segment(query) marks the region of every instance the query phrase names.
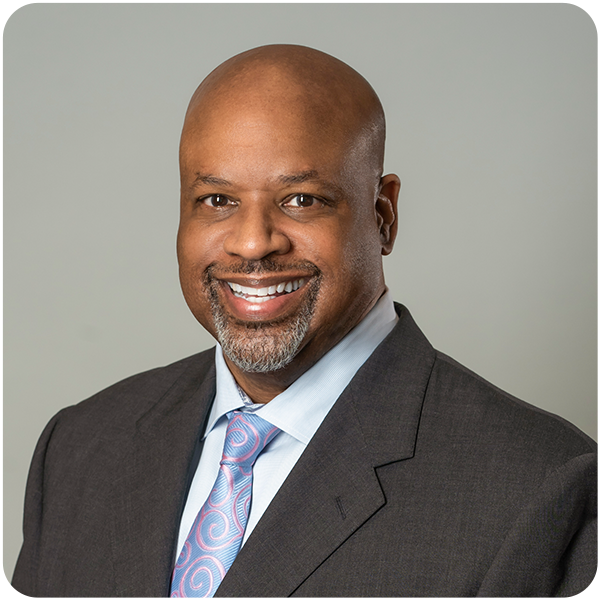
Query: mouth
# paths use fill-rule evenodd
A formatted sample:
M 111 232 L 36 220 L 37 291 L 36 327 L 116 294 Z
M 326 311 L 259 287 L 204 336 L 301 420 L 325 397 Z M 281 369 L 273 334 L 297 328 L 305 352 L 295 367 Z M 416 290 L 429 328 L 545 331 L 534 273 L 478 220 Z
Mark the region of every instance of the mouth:
M 280 323 L 294 317 L 300 311 L 304 311 L 309 304 L 313 303 L 320 287 L 322 276 L 321 271 L 313 264 L 306 261 L 278 265 L 266 259 L 257 264 L 248 262 L 222 270 L 216 265 L 210 265 L 205 269 L 204 284 L 210 295 L 214 313 L 215 306 L 230 320 L 246 326 L 259 324 Z
M 243 299 L 248 302 L 256 304 L 267 302 L 294 292 L 303 287 L 307 281 L 306 277 L 292 280 L 278 282 L 269 286 L 261 287 L 254 287 L 246 286 L 233 282 L 228 281 L 226 282 L 235 297 Z

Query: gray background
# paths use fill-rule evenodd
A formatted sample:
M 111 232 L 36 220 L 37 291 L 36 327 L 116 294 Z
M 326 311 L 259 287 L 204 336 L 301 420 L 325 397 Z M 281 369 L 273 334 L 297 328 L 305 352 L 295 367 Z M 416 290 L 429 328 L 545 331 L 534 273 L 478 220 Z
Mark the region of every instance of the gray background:
M 178 286 L 175 251 L 178 210 L 177 144 L 186 104 L 199 81 L 221 61 L 240 51 L 267 43 L 301 43 L 332 53 L 364 74 L 380 95 L 388 116 L 387 171 L 397 172 L 402 180 L 399 237 L 394 254 L 385 260 L 386 278 L 395 298 L 407 305 L 434 345 L 509 392 L 572 421 L 589 434 L 596 436 L 596 31 L 589 15 L 573 5 L 349 5 L 226 5 L 37 5 L 18 9 L 5 27 L 5 204 L 4 525 L 6 574 L 10 577 L 19 547 L 23 492 L 28 465 L 38 435 L 53 413 L 132 373 L 165 364 L 212 345 L 212 341 L 188 312 Z

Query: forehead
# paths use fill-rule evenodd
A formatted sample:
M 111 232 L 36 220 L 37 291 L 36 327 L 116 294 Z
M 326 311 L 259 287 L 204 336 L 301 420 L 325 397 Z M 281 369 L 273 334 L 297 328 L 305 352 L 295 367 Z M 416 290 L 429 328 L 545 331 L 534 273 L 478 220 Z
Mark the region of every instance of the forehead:
M 328 169 L 340 170 L 352 155 L 354 145 L 352 128 L 342 126 L 340 116 L 335 110 L 327 118 L 324 112 L 286 93 L 257 96 L 216 98 L 209 104 L 199 103 L 188 113 L 181 140 L 181 162 L 182 170 L 213 172 L 215 168 L 234 170 L 254 170 L 267 168 L 272 172 L 286 173 Z

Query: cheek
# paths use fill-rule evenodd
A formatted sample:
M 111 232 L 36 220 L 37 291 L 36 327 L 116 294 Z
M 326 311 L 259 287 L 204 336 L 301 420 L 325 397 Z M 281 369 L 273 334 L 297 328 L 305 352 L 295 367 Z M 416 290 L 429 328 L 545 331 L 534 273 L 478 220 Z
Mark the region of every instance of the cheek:
M 192 221 L 179 223 L 180 225 L 177 236 L 177 253 L 180 269 L 184 272 L 203 270 L 215 259 L 216 251 L 220 246 L 217 241 L 216 236 L 209 228 L 203 227 L 199 227 Z
M 374 246 L 371 239 L 364 237 L 364 227 L 358 228 L 351 223 L 346 222 L 337 227 L 328 228 L 317 236 L 303 238 L 302 247 L 298 247 L 300 257 L 314 262 L 323 273 L 322 290 L 322 298 L 327 298 L 327 304 L 339 307 L 344 306 L 376 289 L 378 283 L 381 258 L 379 248 Z
M 370 279 L 370 275 L 375 275 L 377 267 L 381 262 L 381 250 L 376 225 L 369 214 L 360 214 L 347 219 L 341 223 L 337 230 L 327 237 L 328 254 L 331 258 L 333 263 L 337 265 L 337 271 L 346 277 L 352 277 L 353 281 L 347 283 L 354 283 L 356 279 Z
M 206 268 L 215 258 L 213 250 L 215 247 L 211 240 L 201 232 L 188 225 L 180 225 L 177 237 L 177 254 L 179 266 L 179 276 L 183 295 L 188 305 L 197 319 L 203 321 L 203 315 L 208 309 L 208 299 L 205 292 L 203 281 L 204 272 Z

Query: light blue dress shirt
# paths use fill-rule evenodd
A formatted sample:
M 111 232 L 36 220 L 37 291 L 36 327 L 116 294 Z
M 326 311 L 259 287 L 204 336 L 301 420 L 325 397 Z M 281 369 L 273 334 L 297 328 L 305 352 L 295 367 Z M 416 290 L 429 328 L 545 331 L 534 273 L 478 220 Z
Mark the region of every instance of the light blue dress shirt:
M 180 524 L 178 547 L 179 554 L 196 517 L 207 498 L 216 479 L 222 454 L 227 424 L 226 413 L 236 409 L 260 411 L 260 416 L 282 430 L 259 456 L 254 466 L 253 490 L 250 513 L 243 541 L 244 543 L 263 514 L 329 411 L 358 370 L 393 328 L 398 320 L 390 293 L 386 291 L 366 317 L 312 367 L 283 392 L 266 404 L 254 404 L 239 387 L 227 366 L 220 345 L 216 346 L 216 393 L 206 429 L 201 457 L 192 483 Z

